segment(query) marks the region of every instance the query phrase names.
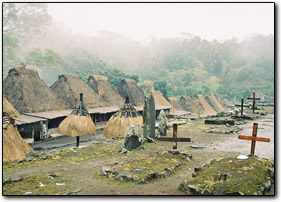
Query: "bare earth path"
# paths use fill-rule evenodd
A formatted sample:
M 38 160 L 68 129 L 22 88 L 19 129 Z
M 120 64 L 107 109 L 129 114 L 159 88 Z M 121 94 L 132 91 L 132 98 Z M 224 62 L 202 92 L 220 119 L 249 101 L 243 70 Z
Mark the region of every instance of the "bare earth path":
M 156 143 L 151 143 L 148 147 L 143 150 L 116 158 L 108 159 L 94 159 L 86 160 L 75 163 L 48 164 L 48 166 L 41 165 L 28 168 L 22 168 L 15 173 L 11 172 L 4 174 L 4 178 L 39 173 L 59 172 L 63 173 L 65 177 L 78 187 L 83 190 L 77 194 L 86 195 L 183 195 L 184 193 L 179 191 L 178 187 L 181 181 L 186 177 L 191 177 L 194 167 L 203 165 L 204 163 L 208 163 L 213 159 L 229 156 L 236 156 L 242 154 L 249 155 L 250 147 L 250 141 L 242 140 L 238 140 L 238 134 L 224 134 L 206 133 L 201 130 L 209 126 L 204 125 L 204 119 L 197 121 L 191 121 L 184 125 L 179 126 L 178 131 L 178 137 L 191 137 L 192 143 L 178 143 L 178 150 L 190 153 L 193 157 L 187 168 L 185 168 L 170 176 L 152 181 L 145 184 L 123 184 L 113 183 L 106 180 L 96 179 L 93 174 L 96 171 L 102 166 L 106 165 L 111 166 L 117 161 L 118 162 L 130 158 L 137 159 L 139 155 L 149 154 L 153 152 L 160 152 L 172 149 L 172 143 L 156 141 Z M 274 159 L 274 115 L 270 114 L 254 121 L 259 123 L 258 136 L 271 138 L 271 143 L 264 143 L 258 142 L 256 146 L 256 154 L 260 157 Z M 248 121 L 244 126 L 240 134 L 251 136 L 253 121 Z M 202 146 L 202 149 L 195 149 L 190 147 L 194 145 Z

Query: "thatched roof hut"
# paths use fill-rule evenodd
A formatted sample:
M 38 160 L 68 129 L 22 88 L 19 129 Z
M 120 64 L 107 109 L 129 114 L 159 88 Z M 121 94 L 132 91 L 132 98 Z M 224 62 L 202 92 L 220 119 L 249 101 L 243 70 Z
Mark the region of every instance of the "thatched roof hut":
M 194 108 L 193 103 L 191 97 L 187 96 L 181 96 L 179 103 L 182 107 L 183 109 L 188 111 L 192 112 L 192 108 Z
M 126 78 L 127 79 L 123 79 L 117 88 L 118 93 L 125 99 L 128 95 L 130 101 L 132 105 L 137 106 L 143 106 L 144 104 L 144 94 L 142 90 L 138 87 L 135 80 Z
M 23 140 L 16 127 L 13 123 L 15 122 L 9 120 L 16 118 L 20 118 L 19 114 L 9 102 L 4 98 L 3 101 L 3 161 L 13 160 L 20 159 L 24 158 L 26 154 L 33 150 L 32 149 L 32 148 Z
M 117 91 L 113 89 L 106 76 L 98 75 L 89 75 L 88 80 L 88 85 L 100 96 L 106 101 L 108 102 L 110 106 L 122 106 L 124 102 L 124 98 L 119 95 Z
M 89 108 L 93 108 L 102 107 L 108 106 L 108 103 L 101 97 L 90 87 L 84 82 L 79 74 L 65 74 L 59 76 L 57 81 L 51 86 L 52 91 L 60 98 L 64 100 L 72 107 L 74 107 L 79 101 L 79 93 L 83 93 L 84 97 L 84 101 L 85 105 Z
M 160 91 L 154 91 L 154 94 L 155 104 L 166 106 L 172 107 L 172 106 L 164 97 Z
M 21 113 L 36 112 L 49 111 L 60 110 L 64 110 L 68 108 L 68 105 L 64 101 L 59 99 L 39 77 L 38 72 L 32 69 L 27 69 L 24 67 L 20 66 L 10 70 L 7 76 L 3 82 L 3 94 L 12 105 Z
M 168 100 L 170 104 L 171 104 L 173 108 L 181 110 L 183 110 L 182 106 L 180 104 L 176 98 L 174 97 L 169 97 Z
M 225 110 L 224 106 L 220 103 L 219 99 L 216 95 L 212 94 L 208 94 L 205 98 L 206 100 L 216 112 L 220 112 L 225 111 Z
M 81 92 L 80 97 L 80 102 L 73 110 L 69 116 L 62 121 L 58 128 L 59 132 L 68 136 L 78 137 L 79 136 L 90 135 L 94 135 L 96 134 L 96 130 L 95 125 L 92 120 L 88 112 L 88 111 L 84 105 L 83 100 L 83 95 Z
M 216 112 L 208 103 L 205 99 L 203 95 L 202 94 L 198 94 L 193 97 L 192 101 L 195 107 L 193 109 L 192 113 L 197 115 L 199 113 L 204 116 L 209 115 L 215 115 L 216 113 Z
M 132 124 L 133 123 L 137 123 L 141 125 L 143 124 L 143 118 L 136 110 L 131 104 L 128 97 L 127 96 L 124 106 L 110 118 L 105 127 L 104 133 L 105 137 L 110 138 L 116 137 L 119 136 L 126 136 L 128 131 Z

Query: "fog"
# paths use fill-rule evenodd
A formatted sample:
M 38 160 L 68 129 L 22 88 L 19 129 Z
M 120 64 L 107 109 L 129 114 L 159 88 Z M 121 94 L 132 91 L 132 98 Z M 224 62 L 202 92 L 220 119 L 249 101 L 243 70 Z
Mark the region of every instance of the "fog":
M 261 34 L 266 35 L 274 33 L 274 19 L 273 4 L 245 3 L 240 4 L 234 3 L 160 3 L 136 4 L 124 3 L 120 4 L 84 3 L 65 3 L 61 4 L 57 3 L 50 3 L 48 10 L 54 21 L 61 22 L 71 29 L 73 33 L 77 33 L 89 36 L 96 36 L 100 30 L 107 30 L 119 33 L 131 39 L 146 41 L 153 37 L 175 37 L 179 35 L 183 32 L 198 36 L 207 40 L 212 40 L 216 39 L 220 41 L 235 37 L 241 40 L 253 34 Z

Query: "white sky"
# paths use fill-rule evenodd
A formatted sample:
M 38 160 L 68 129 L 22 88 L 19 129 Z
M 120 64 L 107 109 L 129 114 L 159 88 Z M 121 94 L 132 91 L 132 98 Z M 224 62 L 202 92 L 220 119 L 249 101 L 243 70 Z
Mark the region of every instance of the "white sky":
M 199 3 L 195 4 L 189 3 L 167 4 L 161 3 L 152 4 L 122 3 L 115 4 L 103 3 L 51 3 L 49 6 L 49 13 L 53 18 L 54 21 L 62 21 L 68 27 L 72 29 L 73 33 L 78 33 L 86 35 L 95 35 L 98 30 L 107 30 L 119 33 L 136 40 L 148 40 L 151 36 L 160 37 L 174 37 L 183 32 L 190 33 L 201 37 L 208 40 L 216 39 L 221 40 L 229 39 L 235 37 L 242 39 L 254 33 L 267 35 L 274 33 L 274 4 L 254 3 Z

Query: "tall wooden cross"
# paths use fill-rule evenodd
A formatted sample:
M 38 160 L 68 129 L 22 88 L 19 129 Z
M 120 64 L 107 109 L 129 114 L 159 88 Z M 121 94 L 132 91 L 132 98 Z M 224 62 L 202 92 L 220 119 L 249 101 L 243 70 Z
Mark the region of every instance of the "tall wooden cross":
M 189 138 L 178 138 L 177 135 L 177 124 L 173 124 L 173 137 L 171 138 L 167 137 L 169 138 L 165 138 L 161 137 L 157 139 L 159 140 L 162 141 L 167 141 L 174 142 L 173 147 L 173 149 L 177 149 L 177 142 L 189 142 L 192 140 Z
M 236 105 L 234 106 L 241 107 L 241 116 L 243 116 L 243 108 L 245 107 L 249 107 L 249 105 L 244 105 L 244 99 L 241 99 L 241 105 L 236 104 Z
M 251 98 L 246 98 L 249 100 L 253 100 L 253 112 L 254 114 L 255 106 L 255 101 L 258 100 L 262 100 L 260 98 L 256 98 L 255 96 L 255 92 L 253 92 L 253 97 Z
M 256 141 L 270 142 L 270 138 L 257 137 L 257 135 L 258 123 L 254 123 L 253 126 L 253 131 L 252 136 L 245 136 L 239 135 L 238 138 L 239 139 L 252 140 L 251 149 L 251 154 L 249 154 L 253 156 L 255 151 L 255 147 Z

